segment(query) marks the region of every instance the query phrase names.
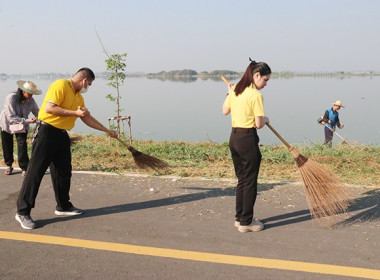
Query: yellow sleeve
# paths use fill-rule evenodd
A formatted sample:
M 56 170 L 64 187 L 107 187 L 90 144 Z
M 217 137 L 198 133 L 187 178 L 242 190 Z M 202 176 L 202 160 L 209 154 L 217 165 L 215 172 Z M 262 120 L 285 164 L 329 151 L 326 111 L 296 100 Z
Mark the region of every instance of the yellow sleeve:
M 64 91 L 65 87 L 63 85 L 61 86 L 57 84 L 61 82 L 62 81 L 57 81 L 50 86 L 46 94 L 46 96 L 45 98 L 47 102 L 51 102 L 59 106 L 60 106 L 64 99 L 65 95 L 64 96 Z
M 254 102 L 253 107 L 254 116 L 259 117 L 263 116 L 265 115 L 264 111 L 263 100 L 263 96 L 262 94 L 258 94 L 257 97 Z

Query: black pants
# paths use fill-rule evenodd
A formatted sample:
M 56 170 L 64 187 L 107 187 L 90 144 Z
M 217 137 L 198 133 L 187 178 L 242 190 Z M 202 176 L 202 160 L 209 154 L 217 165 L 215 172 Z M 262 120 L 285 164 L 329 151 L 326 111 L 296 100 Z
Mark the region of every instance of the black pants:
M 333 133 L 334 133 L 331 129 L 326 126 L 324 128 L 325 138 L 324 145 L 327 145 L 331 147 L 332 145 Z
M 18 162 L 19 166 L 22 170 L 26 170 L 28 166 L 29 160 L 29 158 L 27 148 L 27 133 L 17 133 L 16 135 L 15 133 L 17 143 L 18 157 Z M 13 134 L 11 134 L 5 131 L 1 131 L 1 135 L 3 152 L 5 164 L 8 166 L 12 166 L 12 165 L 14 161 L 14 147 L 13 138 L 14 140 Z
M 249 129 L 233 128 L 230 137 L 230 149 L 236 175 L 238 179 L 236 194 L 236 221 L 239 221 L 241 225 L 248 225 L 252 222 L 253 214 L 253 210 L 257 195 L 257 182 L 262 155 L 258 146 L 259 140 L 256 129 Z
M 72 206 L 69 195 L 72 170 L 71 161 L 70 140 L 66 131 L 54 127 L 47 124 L 37 124 L 36 131 L 33 138 L 32 151 L 29 167 L 26 173 L 17 202 L 17 212 L 21 215 L 30 215 L 31 210 L 35 205 L 35 200 L 43 177 L 48 167 L 50 166 L 51 177 L 56 200 L 57 204 L 56 209 L 61 211 L 66 210 Z

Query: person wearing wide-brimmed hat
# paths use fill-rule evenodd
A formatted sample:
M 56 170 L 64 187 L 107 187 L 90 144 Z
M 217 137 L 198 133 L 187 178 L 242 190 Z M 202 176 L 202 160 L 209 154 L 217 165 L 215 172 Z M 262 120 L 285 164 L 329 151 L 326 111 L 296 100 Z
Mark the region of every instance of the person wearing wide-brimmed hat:
M 5 164 L 7 165 L 5 173 L 7 175 L 11 175 L 13 171 L 12 165 L 14 161 L 13 150 L 14 147 L 13 142 L 13 133 L 15 136 L 17 141 L 18 153 L 18 164 L 22 171 L 21 174 L 24 176 L 29 163 L 29 158 L 27 150 L 27 136 L 29 129 L 29 124 L 35 123 L 38 115 L 39 108 L 32 95 L 40 95 L 42 92 L 33 82 L 20 80 L 16 82 L 18 87 L 17 91 L 10 94 L 6 97 L 3 109 L 0 116 L 0 121 L 2 145 Z M 29 118 L 29 113 L 33 113 L 35 118 Z
M 327 145 L 331 147 L 332 145 L 333 134 L 336 128 L 343 129 L 344 125 L 340 123 L 338 110 L 341 108 L 344 108 L 341 101 L 337 100 L 336 102 L 332 103 L 333 107 L 330 108 L 325 111 L 321 124 L 325 126 L 324 128 L 325 138 L 324 145 Z

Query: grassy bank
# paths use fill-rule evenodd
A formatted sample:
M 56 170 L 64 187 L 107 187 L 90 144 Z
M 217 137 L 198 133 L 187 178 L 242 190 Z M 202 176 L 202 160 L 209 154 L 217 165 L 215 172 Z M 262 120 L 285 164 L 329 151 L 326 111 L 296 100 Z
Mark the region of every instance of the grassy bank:
M 171 175 L 185 177 L 192 177 L 197 176 L 211 178 L 235 178 L 228 143 L 218 144 L 208 142 L 202 143 L 133 141 L 132 146 L 140 151 L 159 158 L 169 163 L 173 167 L 168 170 L 159 172 L 138 170 L 135 166 L 131 154 L 124 146 L 120 145 L 114 140 L 110 141 L 107 137 L 101 136 L 85 135 L 83 139 L 73 146 L 73 168 L 83 170 L 93 170 L 140 173 L 149 173 L 157 175 Z M 379 185 L 380 171 L 380 146 L 355 146 L 341 145 L 330 148 L 320 145 L 309 147 L 305 146 L 295 147 L 301 154 L 316 161 L 338 175 L 346 183 L 358 185 Z M 284 146 L 262 146 L 261 150 L 263 157 L 260 173 L 260 180 L 282 180 L 296 181 L 300 180 L 297 167 L 293 158 Z
M 81 140 L 72 145 L 72 159 L 73 169 L 78 170 L 107 171 L 115 172 L 142 173 L 156 175 L 168 175 L 184 177 L 229 178 L 235 178 L 228 143 L 219 144 L 207 142 L 203 143 L 133 141 L 132 146 L 142 152 L 164 160 L 172 166 L 170 169 L 158 172 L 150 170 L 141 170 L 136 168 L 130 152 L 123 146 L 105 136 L 81 135 Z M 330 148 L 320 145 L 313 146 L 297 146 L 296 150 L 305 156 L 321 164 L 339 176 L 346 184 L 380 186 L 380 146 L 340 145 Z M 285 181 L 299 181 L 300 177 L 294 159 L 284 146 L 261 146 L 263 158 L 260 171 L 260 181 L 280 180 Z

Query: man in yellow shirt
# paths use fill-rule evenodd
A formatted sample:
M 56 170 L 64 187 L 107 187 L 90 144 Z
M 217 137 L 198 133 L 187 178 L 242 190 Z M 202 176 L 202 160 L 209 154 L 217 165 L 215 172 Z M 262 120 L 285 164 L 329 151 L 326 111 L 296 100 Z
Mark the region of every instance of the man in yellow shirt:
M 82 94 L 86 92 L 95 80 L 95 76 L 92 70 L 88 68 L 82 68 L 70 79 L 61 79 L 54 82 L 50 85 L 38 115 L 38 120 L 35 132 L 33 136 L 32 153 L 30 163 L 25 176 L 17 202 L 17 212 L 15 219 L 20 223 L 22 228 L 27 229 L 32 229 L 36 227 L 36 224 L 30 216 L 31 209 L 35 207 L 35 201 L 40 185 L 42 179 L 49 166 L 57 205 L 56 206 L 55 214 L 61 216 L 70 216 L 83 214 L 83 210 L 74 207 L 70 200 L 69 194 L 72 174 L 70 140 L 67 131 L 74 127 L 76 119 L 79 118 L 88 126 L 95 129 L 106 132 L 103 127 L 99 126 L 90 116 L 90 112 L 85 107 L 84 100 Z M 116 138 L 118 134 L 114 131 L 110 131 L 110 136 Z

